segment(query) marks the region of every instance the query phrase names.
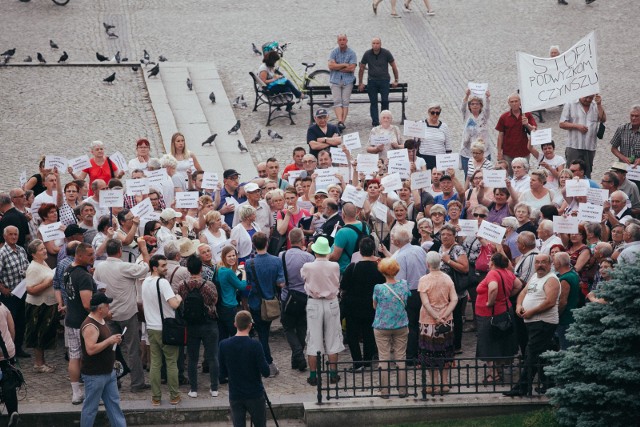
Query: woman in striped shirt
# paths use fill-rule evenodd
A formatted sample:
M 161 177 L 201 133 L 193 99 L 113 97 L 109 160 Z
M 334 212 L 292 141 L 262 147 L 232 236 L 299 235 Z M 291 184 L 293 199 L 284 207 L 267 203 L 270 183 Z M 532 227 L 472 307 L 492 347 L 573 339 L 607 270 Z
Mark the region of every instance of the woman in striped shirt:
M 451 153 L 452 151 L 450 134 L 448 126 L 440 120 L 440 115 L 442 110 L 439 103 L 433 103 L 428 106 L 428 113 L 426 121 L 426 135 L 421 141 L 418 155 L 425 160 L 428 169 L 433 169 L 436 165 L 436 154 L 442 154 Z

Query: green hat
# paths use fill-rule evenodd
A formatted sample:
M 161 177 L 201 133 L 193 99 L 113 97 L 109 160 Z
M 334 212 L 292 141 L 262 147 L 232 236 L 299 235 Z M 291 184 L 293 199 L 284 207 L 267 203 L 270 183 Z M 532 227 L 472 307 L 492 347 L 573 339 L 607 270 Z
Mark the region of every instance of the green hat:
M 324 237 L 319 237 L 315 242 L 315 243 L 311 245 L 311 250 L 312 248 L 313 252 L 319 255 L 326 255 L 330 253 L 331 253 L 331 248 L 330 248 L 328 240 Z

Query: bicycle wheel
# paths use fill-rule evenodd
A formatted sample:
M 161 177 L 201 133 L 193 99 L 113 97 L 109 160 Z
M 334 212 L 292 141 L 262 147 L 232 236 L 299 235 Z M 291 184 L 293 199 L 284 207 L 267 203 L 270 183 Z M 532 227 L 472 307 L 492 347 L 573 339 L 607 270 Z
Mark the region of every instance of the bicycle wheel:
M 51 0 L 57 5 L 62 6 L 66 5 L 69 1 L 70 0 Z
M 330 73 L 328 70 L 318 69 L 309 74 L 305 83 L 305 87 L 316 86 L 329 86 L 329 81 Z

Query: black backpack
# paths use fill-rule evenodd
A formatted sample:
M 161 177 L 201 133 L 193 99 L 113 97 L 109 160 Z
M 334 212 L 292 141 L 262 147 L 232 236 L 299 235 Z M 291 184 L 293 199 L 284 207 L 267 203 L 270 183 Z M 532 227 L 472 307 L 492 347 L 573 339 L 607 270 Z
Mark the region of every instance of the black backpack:
M 192 325 L 202 324 L 206 320 L 207 312 L 202 294 L 201 289 L 205 284 L 204 280 L 199 287 L 192 288 L 188 293 L 184 301 L 183 312 L 183 318 L 187 324 Z

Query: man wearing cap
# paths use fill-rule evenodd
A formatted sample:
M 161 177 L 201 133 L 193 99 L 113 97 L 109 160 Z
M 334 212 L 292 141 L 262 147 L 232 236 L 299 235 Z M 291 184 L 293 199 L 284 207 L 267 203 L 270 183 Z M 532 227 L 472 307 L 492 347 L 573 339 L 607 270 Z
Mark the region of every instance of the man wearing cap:
M 338 354 L 344 349 L 339 306 L 338 295 L 340 284 L 340 266 L 336 263 L 330 261 L 328 255 L 332 252 L 326 238 L 320 237 L 310 246 L 316 257 L 315 261 L 303 265 L 300 274 L 305 283 L 304 289 L 309 298 L 307 302 L 307 347 L 306 351 L 310 371 L 310 375 L 307 381 L 310 385 L 317 386 L 316 367 L 316 357 L 317 351 L 327 355 L 330 363 L 330 384 L 336 384 L 340 380 L 337 369 Z
M 310 154 L 317 158 L 320 150 L 321 150 L 331 147 L 338 147 L 342 141 L 339 128 L 332 124 L 328 123 L 328 111 L 322 108 L 317 110 L 316 111 L 314 117 L 315 123 L 308 128 L 307 133 L 307 142 L 310 148 Z
M 173 231 L 177 219 L 182 217 L 182 213 L 178 212 L 171 208 L 165 208 L 160 215 L 161 229 L 156 233 L 157 245 L 160 251 L 167 242 L 177 240 L 177 237 Z M 187 235 L 184 229 L 183 231 L 183 235 Z
M 630 123 L 622 125 L 617 129 L 611 141 L 611 152 L 623 163 L 636 166 L 640 166 L 640 104 L 631 106 L 630 119 Z M 640 182 L 636 182 L 639 186 Z
M 610 170 L 618 176 L 619 183 L 617 189 L 627 194 L 631 203 L 631 207 L 634 214 L 636 216 L 640 214 L 640 193 L 637 186 L 631 181 L 627 179 L 627 164 L 623 162 L 614 162 Z
M 112 333 L 107 324 L 106 320 L 110 315 L 110 309 L 109 304 L 114 301 L 103 293 L 97 293 L 90 299 L 90 312 L 81 325 L 82 361 L 82 376 L 84 381 L 86 394 L 81 414 L 80 427 L 93 427 L 98 410 L 100 401 L 103 401 L 111 427 L 126 427 L 126 421 L 120 405 L 120 398 L 117 386 L 116 374 L 114 370 L 115 356 L 115 346 L 122 342 L 122 335 Z
M 4 243 L 4 239 L 2 236 L 3 231 L 7 226 L 12 225 L 19 229 L 18 245 L 24 248 L 26 247 L 26 242 L 31 240 L 29 225 L 29 221 L 24 213 L 15 208 L 12 201 L 17 198 L 24 198 L 24 191 L 19 188 L 11 190 L 10 194 L 0 193 L 0 243 Z
M 218 210 L 224 217 L 224 222 L 231 228 L 233 224 L 234 211 L 240 203 L 244 202 L 247 200 L 243 189 L 241 192 L 239 178 L 240 174 L 234 169 L 229 169 L 224 171 L 223 176 L 223 187 L 220 194 L 220 203 L 216 210 Z M 231 203 L 226 202 L 228 198 Z
M 138 243 L 142 257 L 145 263 L 137 264 L 122 261 L 122 244 L 120 240 L 113 238 L 106 241 L 106 249 L 107 259 L 95 267 L 94 280 L 106 284 L 106 295 L 113 299 L 112 312 L 112 317 L 107 323 L 113 333 L 123 333 L 126 329 L 121 346 L 126 361 L 131 371 L 131 391 L 135 393 L 144 391 L 150 387 L 144 381 L 144 374 L 140 355 L 139 336 L 140 326 L 137 315 L 138 311 L 136 285 L 137 281 L 144 278 L 149 272 L 147 264 L 149 256 L 143 237 L 138 239 Z
M 448 174 L 444 175 L 440 178 L 440 186 L 443 193 L 434 197 L 434 204 L 441 204 L 447 210 L 448 203 L 453 200 L 457 200 L 464 205 L 465 201 L 464 191 L 461 184 L 456 177 L 455 172 L 452 168 L 447 170 Z
M 584 161 L 586 166 L 585 175 L 590 178 L 597 147 L 597 135 L 599 124 L 606 122 L 606 114 L 602 105 L 602 99 L 599 94 L 595 94 L 580 98 L 577 100 L 564 105 L 560 120 L 559 127 L 568 131 L 565 155 L 568 167 L 573 160 L 579 159 Z
M 339 34 L 337 37 L 338 46 L 331 51 L 329 58 L 328 67 L 330 71 L 330 83 L 336 117 L 338 124 L 338 128 L 342 130 L 345 128 L 345 122 L 347 117 L 350 98 L 355 82 L 355 77 L 354 73 L 357 65 L 357 57 L 355 52 L 347 46 L 348 40 L 346 34 Z
M 268 237 L 273 223 L 273 217 L 270 211 L 269 206 L 266 201 L 262 200 L 261 191 L 259 187 L 256 183 L 250 182 L 243 187 L 246 195 L 246 201 L 240 204 L 237 209 L 234 209 L 232 227 L 235 227 L 240 221 L 239 213 L 240 209 L 239 208 L 245 205 L 251 205 L 256 211 L 256 218 L 255 222 Z

